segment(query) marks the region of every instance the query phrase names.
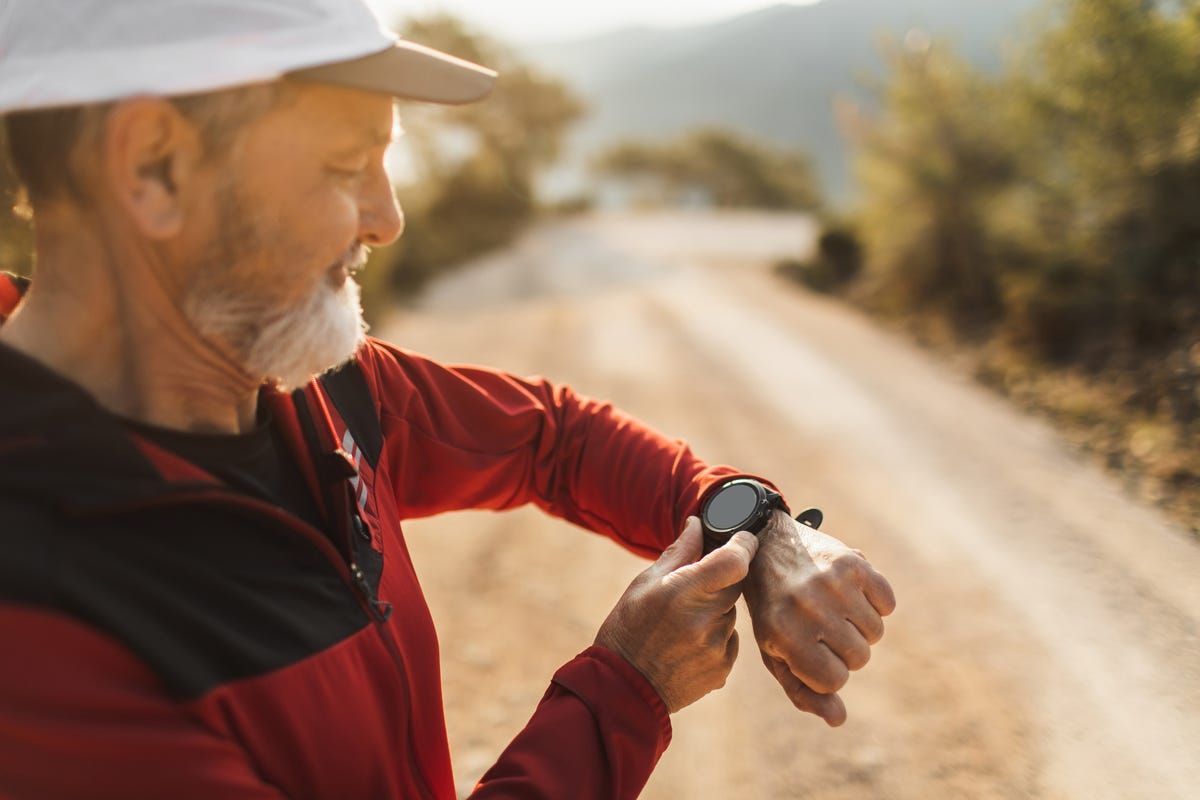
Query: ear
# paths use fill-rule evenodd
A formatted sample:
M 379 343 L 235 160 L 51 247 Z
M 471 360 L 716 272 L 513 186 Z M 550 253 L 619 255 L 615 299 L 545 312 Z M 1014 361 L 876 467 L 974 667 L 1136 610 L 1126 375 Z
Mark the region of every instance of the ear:
M 183 194 L 195 177 L 203 150 L 198 131 L 169 101 L 155 98 L 140 98 L 121 102 L 110 111 L 105 121 L 103 145 L 103 170 L 107 191 L 129 218 L 149 239 L 162 240 L 173 237 L 181 231 L 184 221 Z

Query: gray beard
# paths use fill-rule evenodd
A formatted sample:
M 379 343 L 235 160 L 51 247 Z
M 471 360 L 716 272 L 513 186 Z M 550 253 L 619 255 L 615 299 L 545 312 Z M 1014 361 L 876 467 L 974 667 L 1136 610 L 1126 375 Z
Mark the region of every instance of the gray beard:
M 324 281 L 319 281 L 303 302 L 286 309 L 228 288 L 191 291 L 184 310 L 198 334 L 233 355 L 248 375 L 276 382 L 285 391 L 303 386 L 314 376 L 350 359 L 364 341 L 367 327 L 362 317 L 359 285 L 351 278 L 336 289 Z
M 273 381 L 285 390 L 301 387 L 314 376 L 350 359 L 364 340 L 367 327 L 362 316 L 360 288 L 351 277 L 336 289 L 322 276 L 300 304 L 286 305 L 271 292 L 271 286 L 251 285 L 238 279 L 236 263 L 249 256 L 270 252 L 283 263 L 289 263 L 289 254 L 279 250 L 287 244 L 268 246 L 269 241 L 287 242 L 286 237 L 265 236 L 263 222 L 249 214 L 250 204 L 243 203 L 233 182 L 218 190 L 216 202 L 220 217 L 219 232 L 194 266 L 193 279 L 182 309 L 198 334 L 222 352 L 235 359 L 246 374 L 257 379 Z M 358 245 L 343 255 L 342 264 L 350 271 L 365 264 L 367 249 Z

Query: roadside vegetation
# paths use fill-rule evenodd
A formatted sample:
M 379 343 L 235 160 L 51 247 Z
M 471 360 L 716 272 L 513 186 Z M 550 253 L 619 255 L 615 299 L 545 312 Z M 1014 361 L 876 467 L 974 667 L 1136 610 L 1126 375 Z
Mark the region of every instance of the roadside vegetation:
M 398 297 L 414 293 L 433 276 L 471 257 L 508 243 L 532 221 L 539 210 L 533 193 L 537 172 L 555 162 L 570 127 L 586 112 L 582 103 L 564 83 L 529 66 L 500 43 L 470 29 L 451 15 L 410 18 L 399 31 L 403 37 L 494 68 L 501 74 L 488 101 L 456 108 L 403 102 L 399 110 L 412 174 L 397 189 L 406 216 L 416 221 L 396 244 L 376 252 L 363 276 L 364 304 L 369 320 Z
M 979 378 L 1027 407 L 1048 414 L 1072 439 L 1126 477 L 1132 488 L 1200 531 L 1200 62 L 1200 3 L 1193 0 L 1048 0 L 1024 49 L 1011 53 L 1006 70 L 995 76 L 974 71 L 946 45 L 912 36 L 889 51 L 890 76 L 881 88 L 881 111 L 858 132 L 860 204 L 852 216 L 864 267 L 857 279 L 834 286 L 877 313 L 894 320 L 926 342 L 965 358 Z
M 0 126 L 0 271 L 14 272 L 23 275 L 29 275 L 32 268 L 33 248 L 30 215 L 21 198 L 17 181 L 8 159 L 8 147 L 3 126 Z
M 632 192 L 634 202 L 639 204 L 676 206 L 694 204 L 720 208 L 750 208 L 815 211 L 822 205 L 820 187 L 809 159 L 800 153 L 780 149 L 753 139 L 744 134 L 719 128 L 707 128 L 693 131 L 666 142 L 631 140 L 612 146 L 594 161 L 593 171 L 598 179 L 621 182 Z

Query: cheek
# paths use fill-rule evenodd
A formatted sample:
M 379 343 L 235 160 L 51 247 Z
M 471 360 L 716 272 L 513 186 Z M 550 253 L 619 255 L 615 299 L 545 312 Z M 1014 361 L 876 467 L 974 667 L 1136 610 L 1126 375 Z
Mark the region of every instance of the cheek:
M 276 218 L 277 238 L 272 249 L 284 256 L 283 260 L 291 264 L 288 268 L 294 274 L 324 270 L 339 259 L 357 240 L 357 207 L 350 193 L 326 188 L 299 193 L 296 202 L 282 208 Z
M 326 187 L 322 190 L 314 191 L 305 199 L 302 211 L 302 219 L 297 222 L 304 226 L 305 234 L 315 239 L 319 237 L 327 239 L 335 254 L 339 255 L 352 245 L 358 236 L 358 207 L 356 194 L 345 187 Z

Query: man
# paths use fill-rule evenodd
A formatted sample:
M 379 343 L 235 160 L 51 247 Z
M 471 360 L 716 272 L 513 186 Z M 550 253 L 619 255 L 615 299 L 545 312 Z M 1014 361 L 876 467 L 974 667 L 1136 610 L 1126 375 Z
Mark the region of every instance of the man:
M 465 103 L 488 94 L 490 71 L 387 36 L 358 0 L 105 0 L 9 0 L 0 11 L 0 100 L 13 157 L 34 211 L 37 269 L 33 284 L 0 283 L 0 577 L 0 797 L 447 798 L 455 796 L 442 716 L 436 638 L 401 532 L 401 520 L 459 508 L 507 508 L 530 502 L 658 560 L 627 590 L 589 648 L 559 670 L 529 723 L 475 789 L 478 797 L 630 797 L 637 794 L 671 737 L 668 715 L 722 684 L 737 653 L 732 607 L 744 588 L 764 661 L 795 705 L 837 726 L 846 716 L 836 692 L 867 659 L 894 604 L 890 588 L 856 551 L 790 519 L 770 489 L 731 468 L 706 466 L 683 445 L 565 387 L 480 368 L 450 368 L 364 336 L 353 273 L 369 248 L 395 240 L 404 225 L 383 165 L 396 98 Z M 707 521 L 715 549 L 702 559 L 699 514 L 743 490 L 754 492 L 758 537 Z

